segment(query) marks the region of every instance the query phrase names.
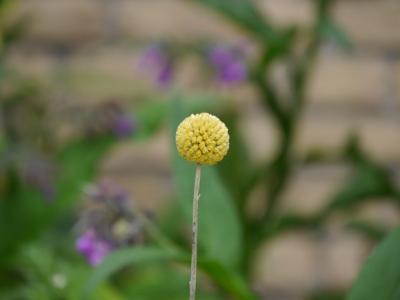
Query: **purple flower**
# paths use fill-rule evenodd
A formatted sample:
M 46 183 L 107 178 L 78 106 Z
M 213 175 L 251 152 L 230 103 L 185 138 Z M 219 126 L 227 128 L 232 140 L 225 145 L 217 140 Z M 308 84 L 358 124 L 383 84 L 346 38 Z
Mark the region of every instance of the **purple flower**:
M 215 46 L 210 52 L 210 61 L 217 66 L 225 66 L 230 64 L 235 61 L 235 59 L 232 52 L 228 47 L 219 45 L 220 46 Z
M 167 59 L 162 46 L 159 44 L 153 44 L 149 46 L 148 46 L 143 53 L 140 60 L 140 65 L 141 67 L 150 68 L 157 68 L 161 65 L 163 65 L 166 63 Z
M 171 56 L 162 45 L 158 44 L 154 44 L 146 48 L 140 59 L 139 63 L 139 67 L 143 70 L 150 74 L 157 85 L 161 87 L 167 87 L 171 82 L 173 78 L 174 73 Z
M 129 196 L 125 191 L 112 181 L 106 180 L 102 180 L 98 184 L 87 186 L 85 190 L 86 200 L 91 202 L 81 212 L 77 226 L 79 229 L 79 236 L 76 241 L 75 246 L 78 252 L 84 256 L 89 264 L 95 266 L 101 263 L 106 255 L 115 250 L 124 247 L 140 243 L 144 240 L 145 236 L 142 219 L 138 217 L 130 205 Z
M 211 49 L 209 56 L 210 61 L 214 67 L 218 81 L 224 84 L 228 84 L 229 85 L 233 84 L 238 83 L 246 79 L 247 75 L 247 68 L 242 58 L 243 54 L 239 49 L 218 45 Z
M 95 240 L 95 234 L 93 230 L 88 230 L 78 238 L 76 242 L 76 249 L 85 256 L 90 254 L 93 248 L 93 247 Z
M 97 241 L 91 254 L 87 256 L 87 259 L 90 264 L 90 265 L 95 266 L 99 265 L 104 259 L 112 250 L 112 248 L 110 244 L 105 241 Z
M 156 79 L 156 83 L 161 87 L 165 87 L 169 86 L 172 80 L 173 76 L 174 69 L 173 68 L 172 63 L 167 63 L 166 65 L 161 68 L 158 72 L 157 78 Z
M 113 248 L 111 244 L 107 241 L 96 234 L 96 232 L 92 229 L 88 229 L 77 239 L 76 244 L 76 248 L 86 259 L 91 266 L 96 266 L 102 262 L 107 255 L 111 252 Z
M 246 67 L 243 62 L 237 61 L 236 61 L 224 67 L 221 67 L 217 74 L 218 76 L 219 81 L 229 84 L 232 83 L 240 82 L 246 79 L 247 73 Z
M 89 111 L 88 112 L 86 120 L 85 118 L 84 129 L 85 133 L 88 138 L 93 138 L 106 135 L 112 135 L 116 137 L 123 138 L 128 137 L 133 134 L 136 129 L 136 123 L 134 118 L 130 116 L 121 104 L 116 100 L 109 100 L 109 101 L 102 103 Z
M 136 125 L 133 119 L 127 115 L 126 114 L 122 114 L 116 118 L 112 127 L 112 130 L 115 136 L 122 138 L 128 137 L 134 132 Z

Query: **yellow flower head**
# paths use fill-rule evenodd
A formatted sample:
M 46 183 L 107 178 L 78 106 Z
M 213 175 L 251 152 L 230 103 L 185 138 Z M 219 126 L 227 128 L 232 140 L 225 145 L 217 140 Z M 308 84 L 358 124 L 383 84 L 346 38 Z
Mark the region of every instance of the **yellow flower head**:
M 183 120 L 178 127 L 176 133 L 176 144 L 179 154 L 187 160 L 202 164 L 207 164 L 212 165 L 217 163 L 222 160 L 227 153 L 229 148 L 229 136 L 227 127 L 220 119 L 208 113 L 202 113 L 198 114 L 192 115 Z

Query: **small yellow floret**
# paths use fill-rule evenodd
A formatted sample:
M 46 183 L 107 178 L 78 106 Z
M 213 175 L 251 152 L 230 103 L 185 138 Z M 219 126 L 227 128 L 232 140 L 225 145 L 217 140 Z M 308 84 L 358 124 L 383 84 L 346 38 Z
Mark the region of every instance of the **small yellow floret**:
M 182 121 L 178 127 L 176 133 L 176 145 L 179 153 L 187 160 L 202 164 L 207 164 L 212 165 L 217 163 L 222 160 L 227 153 L 229 148 L 229 136 L 227 127 L 220 119 L 208 113 L 201 113 L 199 114 L 193 114 Z

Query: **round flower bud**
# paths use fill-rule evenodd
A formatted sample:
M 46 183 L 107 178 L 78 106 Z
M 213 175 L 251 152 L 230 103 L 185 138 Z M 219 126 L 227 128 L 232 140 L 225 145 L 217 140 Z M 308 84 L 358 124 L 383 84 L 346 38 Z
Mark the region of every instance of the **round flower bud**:
M 199 164 L 205 164 L 212 165 L 217 163 L 222 160 L 227 153 L 229 148 L 229 136 L 227 127 L 220 119 L 208 113 L 201 113 L 199 114 L 193 114 L 182 121 L 178 127 L 176 133 L 176 144 L 178 151 L 182 157 L 189 161 L 195 162 Z

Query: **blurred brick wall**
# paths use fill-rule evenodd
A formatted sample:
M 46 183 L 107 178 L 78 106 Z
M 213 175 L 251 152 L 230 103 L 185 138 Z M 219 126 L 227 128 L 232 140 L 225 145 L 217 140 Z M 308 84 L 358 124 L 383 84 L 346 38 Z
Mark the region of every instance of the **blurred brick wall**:
M 140 45 L 149 40 L 163 38 L 185 39 L 209 37 L 225 41 L 238 41 L 243 35 L 207 9 L 181 0 L 22 0 L 18 11 L 32 15 L 32 22 L 26 38 L 13 52 L 10 63 L 26 73 L 34 75 L 48 87 L 51 94 L 60 101 L 74 100 L 87 102 L 103 100 L 109 97 L 121 97 L 125 99 L 149 87 L 135 70 L 134 64 Z M 359 132 L 364 147 L 373 157 L 397 170 L 400 162 L 400 2 L 395 0 L 340 0 L 335 9 L 336 18 L 348 33 L 357 48 L 351 53 L 346 53 L 331 44 L 325 48 L 311 85 L 309 104 L 302 120 L 296 145 L 299 154 L 314 150 L 332 152 L 339 151 L 352 130 Z M 332 220 L 325 234 L 317 236 L 304 233 L 288 234 L 260 253 L 261 261 L 255 273 L 255 283 L 273 292 L 290 289 L 287 299 L 301 299 L 301 292 L 318 287 L 346 288 L 355 276 L 368 248 L 359 237 L 339 230 L 341 220 Z M 139 198 L 146 199 L 148 206 L 157 207 L 165 194 L 171 192 L 171 181 L 168 164 L 168 142 L 165 134 L 161 134 L 148 144 L 137 146 L 126 145 L 117 150 L 111 159 L 105 163 L 104 172 L 113 174 Z M 295 210 L 303 214 L 313 213 L 323 205 L 338 185 L 344 181 L 349 171 L 345 166 L 330 163 L 299 168 L 290 184 L 282 209 Z M 242 121 L 244 130 L 249 130 L 248 140 L 255 160 L 262 160 L 274 147 L 274 130 L 252 98 L 252 90 L 244 88 L 236 93 L 244 105 Z M 310 23 L 312 15 L 310 0 L 258 0 L 260 7 L 278 23 Z M 364 208 L 358 216 L 363 219 L 379 218 L 389 226 L 396 224 L 400 218 L 392 206 L 384 205 L 372 205 Z M 149 190 L 148 185 L 160 187 Z

